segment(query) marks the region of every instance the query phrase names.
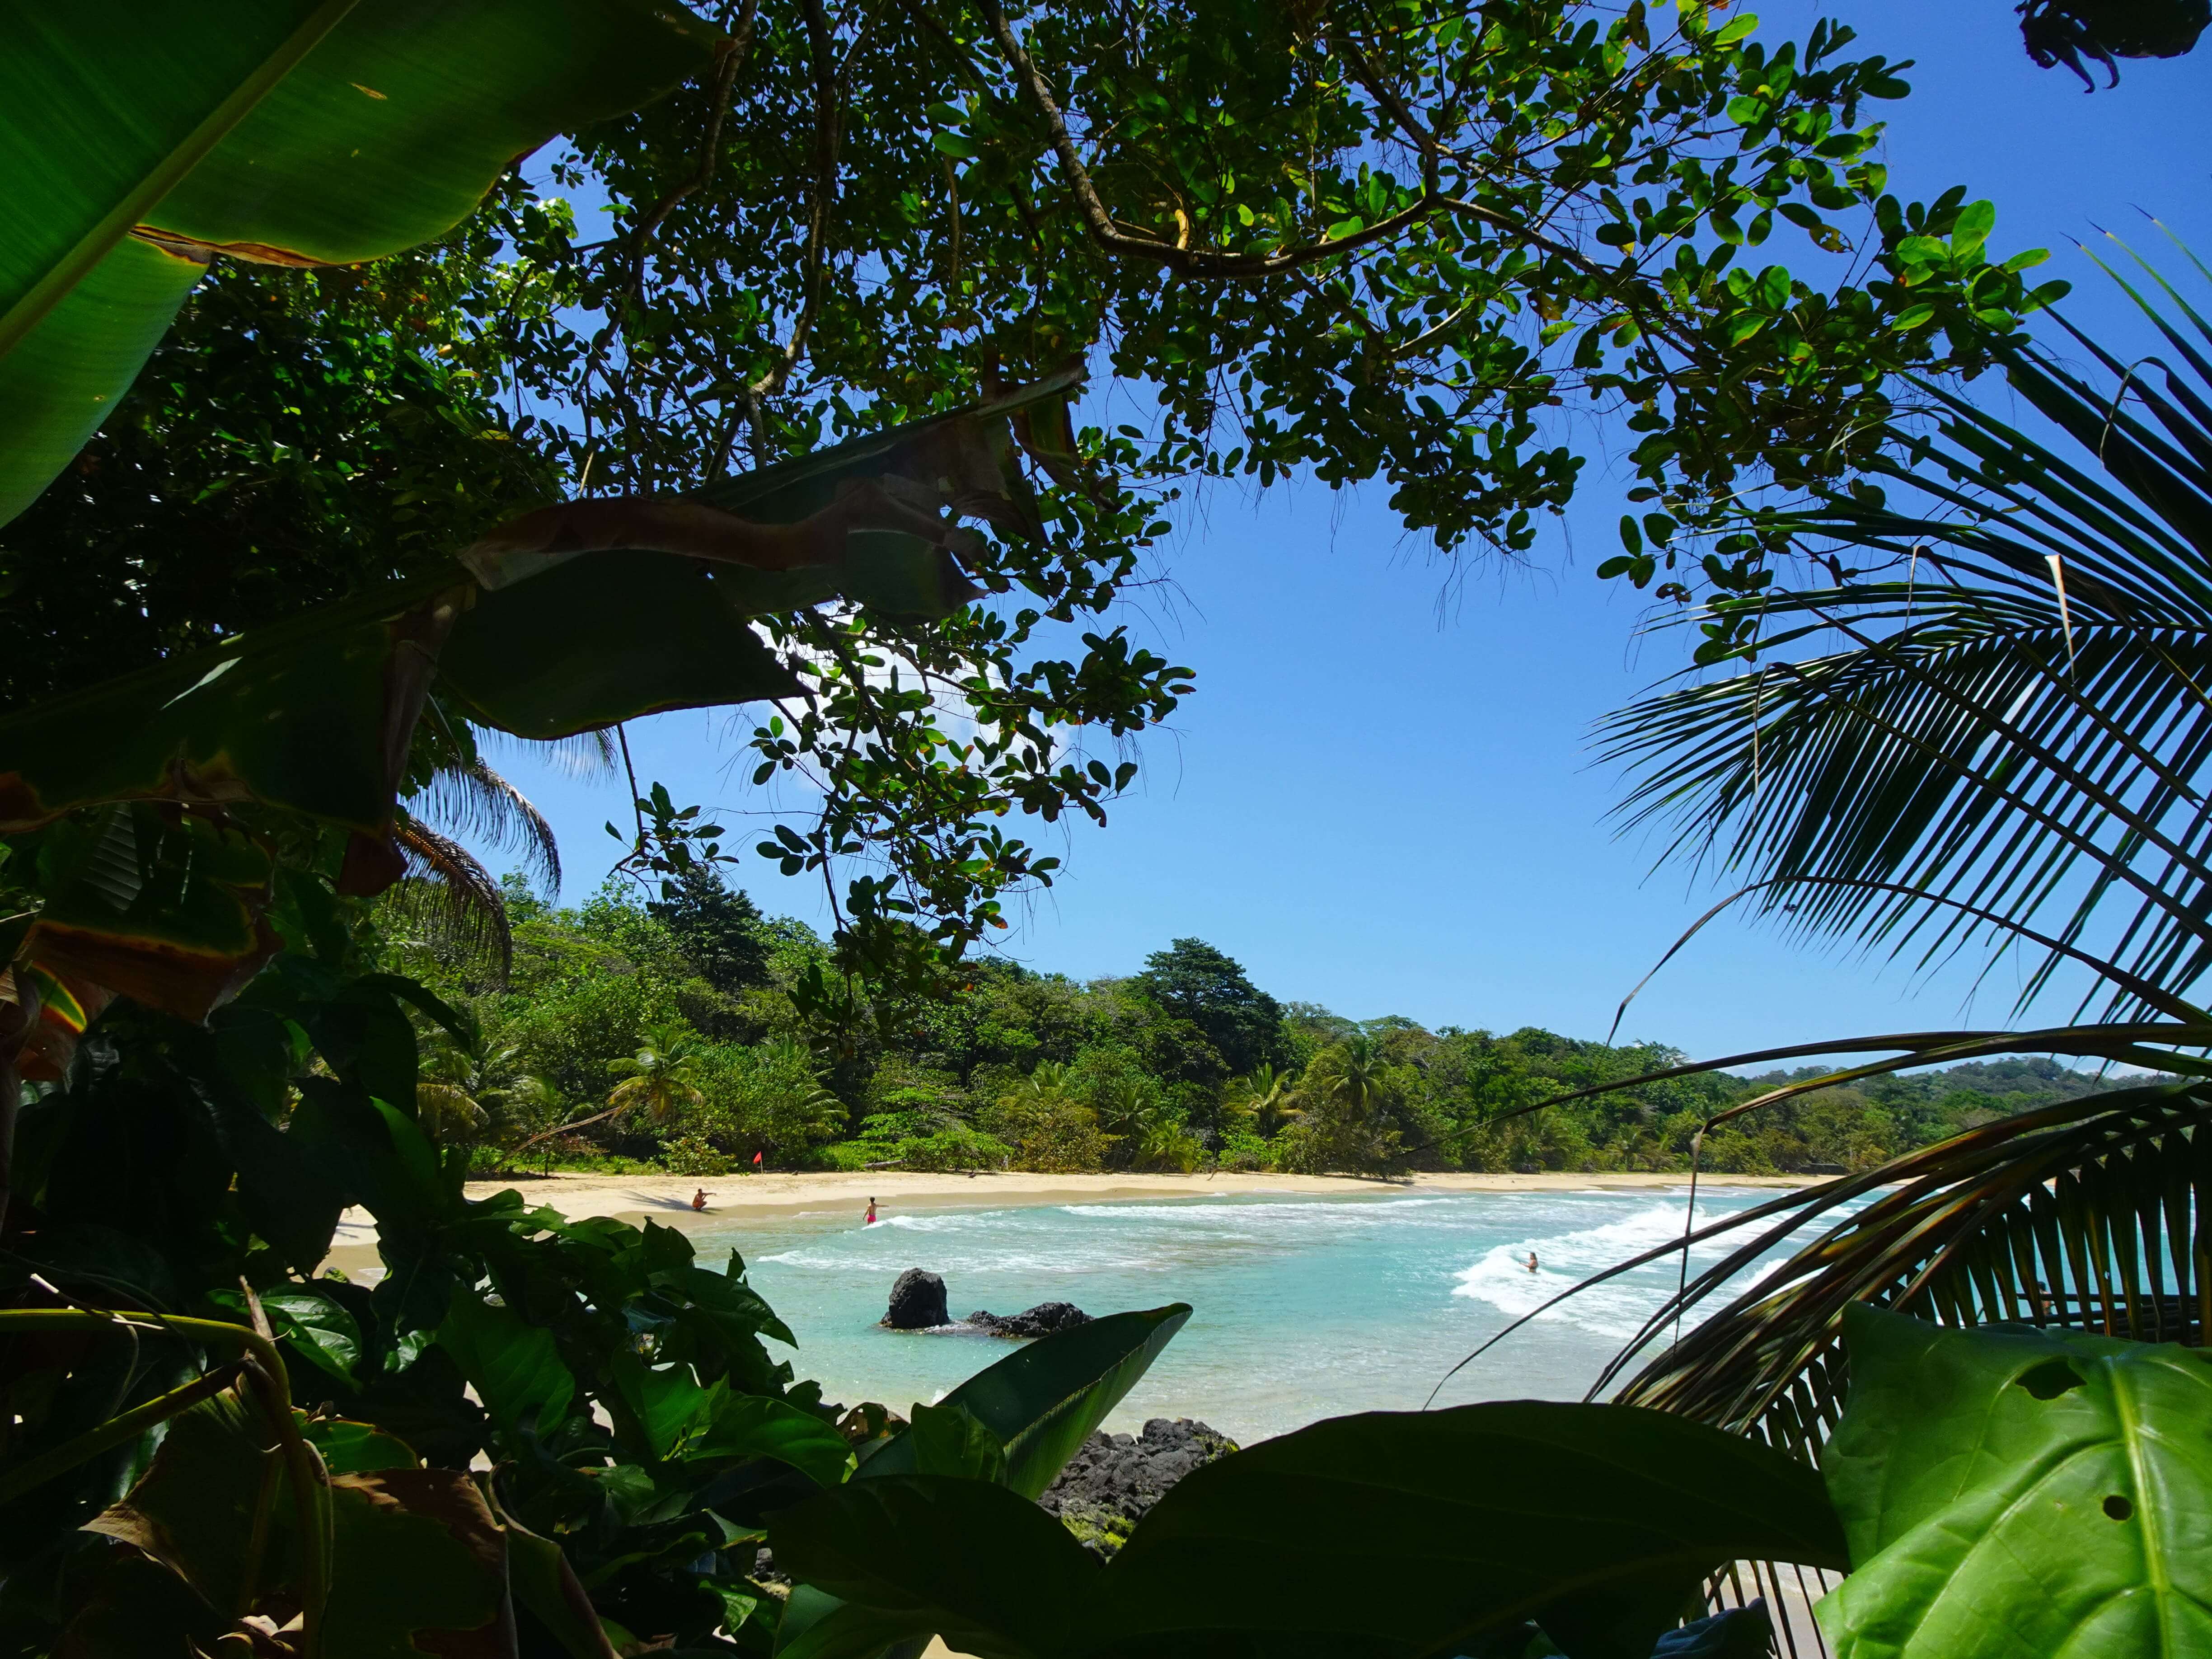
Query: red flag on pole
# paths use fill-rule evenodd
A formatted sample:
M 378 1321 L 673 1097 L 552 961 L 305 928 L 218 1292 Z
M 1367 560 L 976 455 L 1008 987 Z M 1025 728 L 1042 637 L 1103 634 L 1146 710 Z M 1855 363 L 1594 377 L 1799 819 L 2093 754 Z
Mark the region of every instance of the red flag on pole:
M 763 1160 L 763 1153 L 757 1150 L 752 1162 L 756 1169 L 761 1168 Z

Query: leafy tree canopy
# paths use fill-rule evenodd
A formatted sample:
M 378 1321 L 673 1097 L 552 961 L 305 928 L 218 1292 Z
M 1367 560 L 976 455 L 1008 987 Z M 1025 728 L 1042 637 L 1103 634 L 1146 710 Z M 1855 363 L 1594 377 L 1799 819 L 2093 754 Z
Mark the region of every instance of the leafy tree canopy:
M 746 894 L 728 886 L 715 866 L 702 865 L 672 881 L 673 896 L 647 902 L 647 912 L 666 926 L 702 980 L 720 993 L 734 994 L 768 980 L 770 951 L 760 911 Z
M 1146 969 L 1131 982 L 1202 1033 L 1232 1073 L 1243 1074 L 1281 1059 L 1283 1008 L 1275 1000 L 1253 985 L 1237 962 L 1197 939 L 1181 939 L 1166 950 L 1147 956 Z
M 2024 286 L 2030 255 L 1991 262 L 1992 211 L 1957 189 L 1923 206 L 1888 196 L 1871 108 L 1906 91 L 1899 64 L 1851 54 L 1850 30 L 1824 21 L 1800 42 L 1763 42 L 1753 19 L 1711 7 L 1514 0 L 1487 7 L 1187 0 L 1074 8 L 746 0 L 720 10 L 732 42 L 712 73 L 665 100 L 576 134 L 552 165 L 551 195 L 514 176 L 447 243 L 349 275 L 223 275 L 192 304 L 180 335 L 52 500 L 0 534 L 26 593 L 16 689 L 35 694 L 418 567 L 550 491 L 668 491 L 945 409 L 1079 358 L 1095 377 L 1088 427 L 1029 434 L 1047 538 L 975 542 L 968 556 L 987 601 L 927 628 L 847 610 L 773 617 L 766 629 L 805 689 L 753 732 L 757 784 L 784 777 L 806 805 L 760 848 L 787 868 L 845 870 L 848 914 L 876 924 L 913 912 L 956 945 L 997 927 L 1002 895 L 1055 869 L 1006 818 L 1103 813 L 1136 765 L 1113 746 L 1172 712 L 1191 678 L 1111 620 L 1192 487 L 1310 471 L 1333 486 L 1382 481 L 1405 524 L 1443 550 L 1528 555 L 1580 477 L 1572 424 L 1594 410 L 1627 420 L 1643 509 L 1623 573 L 1648 583 L 1669 549 L 1764 485 L 1846 477 L 1884 442 L 1899 370 L 1975 372 L 2051 292 Z M 611 234 L 584 239 L 568 202 L 609 204 Z

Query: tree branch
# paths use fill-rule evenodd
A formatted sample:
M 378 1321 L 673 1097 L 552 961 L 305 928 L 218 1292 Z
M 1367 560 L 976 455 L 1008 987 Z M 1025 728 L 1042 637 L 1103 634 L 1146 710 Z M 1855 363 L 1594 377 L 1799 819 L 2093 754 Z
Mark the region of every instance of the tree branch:
M 840 74 L 834 63 L 830 26 L 819 0 L 802 0 L 812 58 L 815 110 L 815 176 L 810 197 L 807 243 L 803 257 L 800 309 L 776 365 L 750 386 L 754 409 L 759 399 L 779 392 L 803 356 L 812 323 L 819 307 L 825 264 L 829 216 L 835 198 L 841 134 L 839 100 Z
M 1357 80 L 1420 153 L 1425 191 L 1431 196 L 1439 194 L 1440 145 L 1435 137 L 1387 83 L 1347 31 L 1332 31 L 1338 48 Z
M 641 278 L 645 250 L 657 229 L 683 198 L 710 182 L 719 164 L 720 137 L 732 94 L 735 77 L 745 58 L 757 21 L 759 0 L 746 0 L 736 29 L 718 51 L 707 127 L 702 141 L 697 164 L 692 174 L 654 203 L 632 234 Z
M 1383 241 L 1443 210 L 1477 219 L 1526 244 L 1565 259 L 1586 275 L 1608 282 L 1615 275 L 1573 248 L 1496 210 L 1442 193 L 1435 185 L 1436 141 L 1388 88 L 1368 69 L 1361 74 L 1362 83 L 1409 132 L 1425 155 L 1424 171 L 1429 187 L 1407 207 L 1351 234 L 1268 253 L 1241 253 L 1127 233 L 1115 221 L 1100 196 L 1048 86 L 1012 28 L 999 0 L 981 0 L 1004 54 L 1024 91 L 1047 123 L 1053 147 L 1094 243 L 1117 257 L 1150 259 L 1183 276 L 1212 280 L 1248 280 L 1271 276 Z M 1366 60 L 1351 47 L 1357 70 Z

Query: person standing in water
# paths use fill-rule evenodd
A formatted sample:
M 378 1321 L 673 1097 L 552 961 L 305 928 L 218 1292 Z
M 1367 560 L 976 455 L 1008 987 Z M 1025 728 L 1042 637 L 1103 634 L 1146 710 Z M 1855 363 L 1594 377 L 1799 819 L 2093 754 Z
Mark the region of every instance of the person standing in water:
M 868 1200 L 864 1225 L 876 1224 L 878 1218 L 876 1201 L 872 1196 Z
M 705 1211 L 707 1200 L 710 1195 L 702 1188 L 697 1188 L 690 1202 L 690 1206 L 695 1212 Z
M 1528 1254 L 1525 1268 L 1533 1275 L 1540 1272 L 1538 1256 L 1533 1250 Z

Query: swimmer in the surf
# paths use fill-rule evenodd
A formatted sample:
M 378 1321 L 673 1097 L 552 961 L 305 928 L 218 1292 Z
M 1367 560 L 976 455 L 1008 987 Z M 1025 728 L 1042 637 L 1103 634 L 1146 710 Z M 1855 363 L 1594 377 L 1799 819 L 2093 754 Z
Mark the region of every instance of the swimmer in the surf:
M 872 1197 L 869 1200 L 864 1222 L 864 1225 L 876 1224 L 878 1219 L 876 1200 Z
M 1525 1269 L 1533 1275 L 1540 1272 L 1538 1255 L 1533 1250 L 1528 1254 Z

